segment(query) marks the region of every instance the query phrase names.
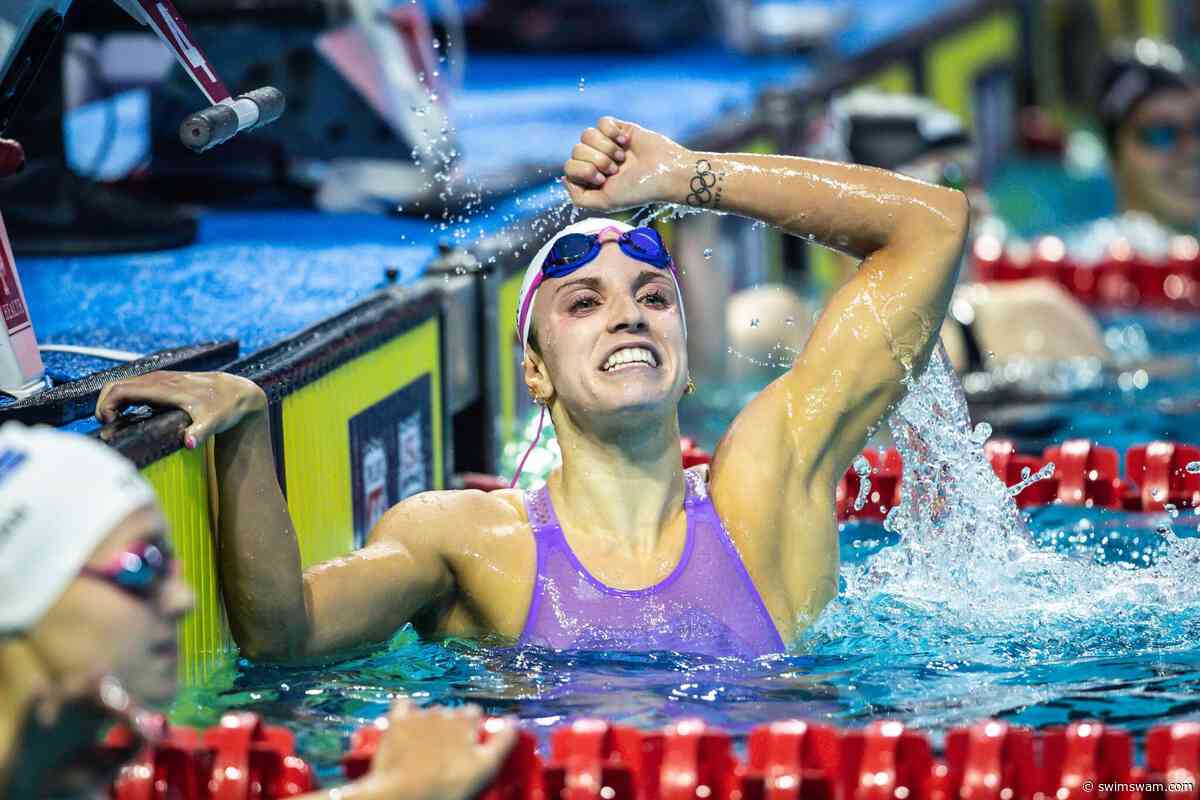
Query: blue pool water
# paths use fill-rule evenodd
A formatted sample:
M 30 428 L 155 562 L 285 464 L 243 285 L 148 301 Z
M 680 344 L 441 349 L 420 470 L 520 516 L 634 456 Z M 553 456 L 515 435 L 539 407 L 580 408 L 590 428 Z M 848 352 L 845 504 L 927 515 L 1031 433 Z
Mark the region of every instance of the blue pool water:
M 1176 517 L 1049 506 L 1026 511 L 1028 534 L 1003 503 L 1006 492 L 978 457 L 933 490 L 944 494 L 950 512 L 899 520 L 902 534 L 878 524 L 852 523 L 842 526 L 842 593 L 790 653 L 749 662 L 666 653 L 558 653 L 495 642 L 426 642 L 407 629 L 374 654 L 320 667 L 289 669 L 240 663 L 221 686 L 188 694 L 176 711 L 181 722 L 210 723 L 223 708 L 249 708 L 298 731 L 300 749 L 327 773 L 334 772 L 350 731 L 384 712 L 393 698 L 407 696 L 421 703 L 478 703 L 491 713 L 515 715 L 541 736 L 569 719 L 593 714 L 649 728 L 681 716 L 697 716 L 740 735 L 765 720 L 795 716 L 853 726 L 880 717 L 897 718 L 935 733 L 988 716 L 1034 726 L 1092 717 L 1142 732 L 1161 721 L 1200 716 L 1200 557 L 1199 518 L 1187 509 Z M 1121 447 L 1160 435 L 1164 426 L 1180 439 L 1200 440 L 1200 380 L 1193 373 L 1124 390 L 1119 373 L 1108 376 L 1102 384 L 1050 404 L 1061 423 L 1042 428 L 1029 445 L 1084 433 Z M 1200 319 L 1126 315 L 1106 320 L 1110 331 L 1136 327 L 1158 353 L 1187 357 L 1200 347 Z M 925 437 L 926 455 L 935 462 L 946 450 L 978 451 L 980 438 L 950 411 L 932 406 L 941 419 L 919 421 L 927 406 L 902 408 L 916 426 L 958 433 Z M 685 429 L 697 431 L 709 446 L 736 406 L 736 391 L 728 390 L 718 399 L 684 409 Z

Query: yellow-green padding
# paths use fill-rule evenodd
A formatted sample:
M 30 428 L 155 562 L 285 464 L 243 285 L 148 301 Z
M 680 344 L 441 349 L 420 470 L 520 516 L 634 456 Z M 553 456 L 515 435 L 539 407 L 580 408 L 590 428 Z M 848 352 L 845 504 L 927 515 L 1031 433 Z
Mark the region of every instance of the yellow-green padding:
M 497 452 L 501 452 L 500 448 L 513 438 L 516 422 L 516 393 L 519 382 L 512 356 L 513 343 L 517 337 L 516 326 L 516 318 L 520 288 L 524 277 L 523 272 L 517 272 L 504 281 L 500 287 L 498 295 L 497 324 L 497 345 L 499 352 L 499 387 L 501 392 L 500 417 L 498 428 L 499 439 Z
M 913 93 L 915 89 L 915 80 L 911 69 L 907 64 L 896 63 L 874 73 L 860 82 L 856 88 L 872 87 L 881 91 L 892 93 Z
M 972 101 L 974 82 L 983 70 L 997 64 L 1014 64 L 1019 44 L 1019 26 L 1015 11 L 998 11 L 960 32 L 946 37 L 929 48 L 926 55 L 926 72 L 928 84 L 928 96 L 959 116 L 970 127 L 973 123 L 973 105 Z
M 1166 0 L 1138 0 L 1137 4 L 1139 31 L 1142 35 L 1158 38 L 1167 38 L 1170 32 L 1168 28 L 1168 17 L 1169 11 Z
M 430 374 L 434 486 L 442 489 L 442 437 L 439 335 L 437 319 L 431 319 L 392 341 L 357 358 L 285 397 L 282 403 L 283 446 L 288 502 L 299 540 L 302 563 L 304 567 L 349 553 L 353 543 L 353 517 L 349 431 L 349 419 L 425 374 Z
M 201 684 L 230 657 L 234 650 L 220 599 L 207 490 L 207 471 L 204 450 L 180 450 L 143 468 L 142 473 L 156 490 L 171 529 L 172 545 L 180 560 L 184 577 L 195 593 L 197 607 L 179 623 L 180 657 L 179 661 L 180 681 L 186 685 Z
M 1101 32 L 1106 41 L 1119 37 L 1129 37 L 1140 35 L 1162 38 L 1168 37 L 1170 9 L 1168 0 L 1093 0 L 1093 5 L 1101 24 Z

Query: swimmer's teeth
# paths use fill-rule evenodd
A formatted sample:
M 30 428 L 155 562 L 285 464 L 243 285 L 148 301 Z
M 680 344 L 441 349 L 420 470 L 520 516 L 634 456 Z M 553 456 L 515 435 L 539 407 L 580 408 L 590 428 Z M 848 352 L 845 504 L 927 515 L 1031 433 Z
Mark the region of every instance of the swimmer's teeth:
M 625 348 L 611 355 L 605 363 L 602 369 L 604 371 L 608 371 L 623 364 L 635 362 L 646 363 L 653 367 L 657 367 L 658 365 L 656 360 L 651 352 L 643 348 Z

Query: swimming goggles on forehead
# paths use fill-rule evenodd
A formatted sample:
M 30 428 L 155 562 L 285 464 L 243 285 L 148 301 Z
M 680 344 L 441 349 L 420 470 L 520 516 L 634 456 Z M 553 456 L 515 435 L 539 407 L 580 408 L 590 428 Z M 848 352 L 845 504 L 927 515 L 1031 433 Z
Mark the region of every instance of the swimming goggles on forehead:
M 547 278 L 560 278 L 572 273 L 594 260 L 601 252 L 603 243 L 601 239 L 602 234 L 616 228 L 608 228 L 595 234 L 570 233 L 556 240 L 542 264 L 542 275 Z M 638 227 L 621 233 L 615 241 L 622 252 L 634 259 L 661 269 L 673 268 L 673 262 L 658 232 L 651 227 Z
M 85 567 L 80 571 L 80 575 L 103 581 L 122 591 L 144 600 L 152 599 L 172 574 L 174 561 L 168 545 L 161 536 L 132 546 L 125 552 L 115 557 L 111 563 L 103 567 Z

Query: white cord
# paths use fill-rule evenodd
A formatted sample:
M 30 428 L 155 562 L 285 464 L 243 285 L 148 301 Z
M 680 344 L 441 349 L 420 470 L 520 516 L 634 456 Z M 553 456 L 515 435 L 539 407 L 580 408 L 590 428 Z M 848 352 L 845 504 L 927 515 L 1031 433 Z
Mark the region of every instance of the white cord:
M 129 362 L 138 360 L 144 357 L 143 354 L 108 348 L 58 344 L 39 344 L 39 350 L 43 352 L 57 352 L 81 355 L 119 362 Z

